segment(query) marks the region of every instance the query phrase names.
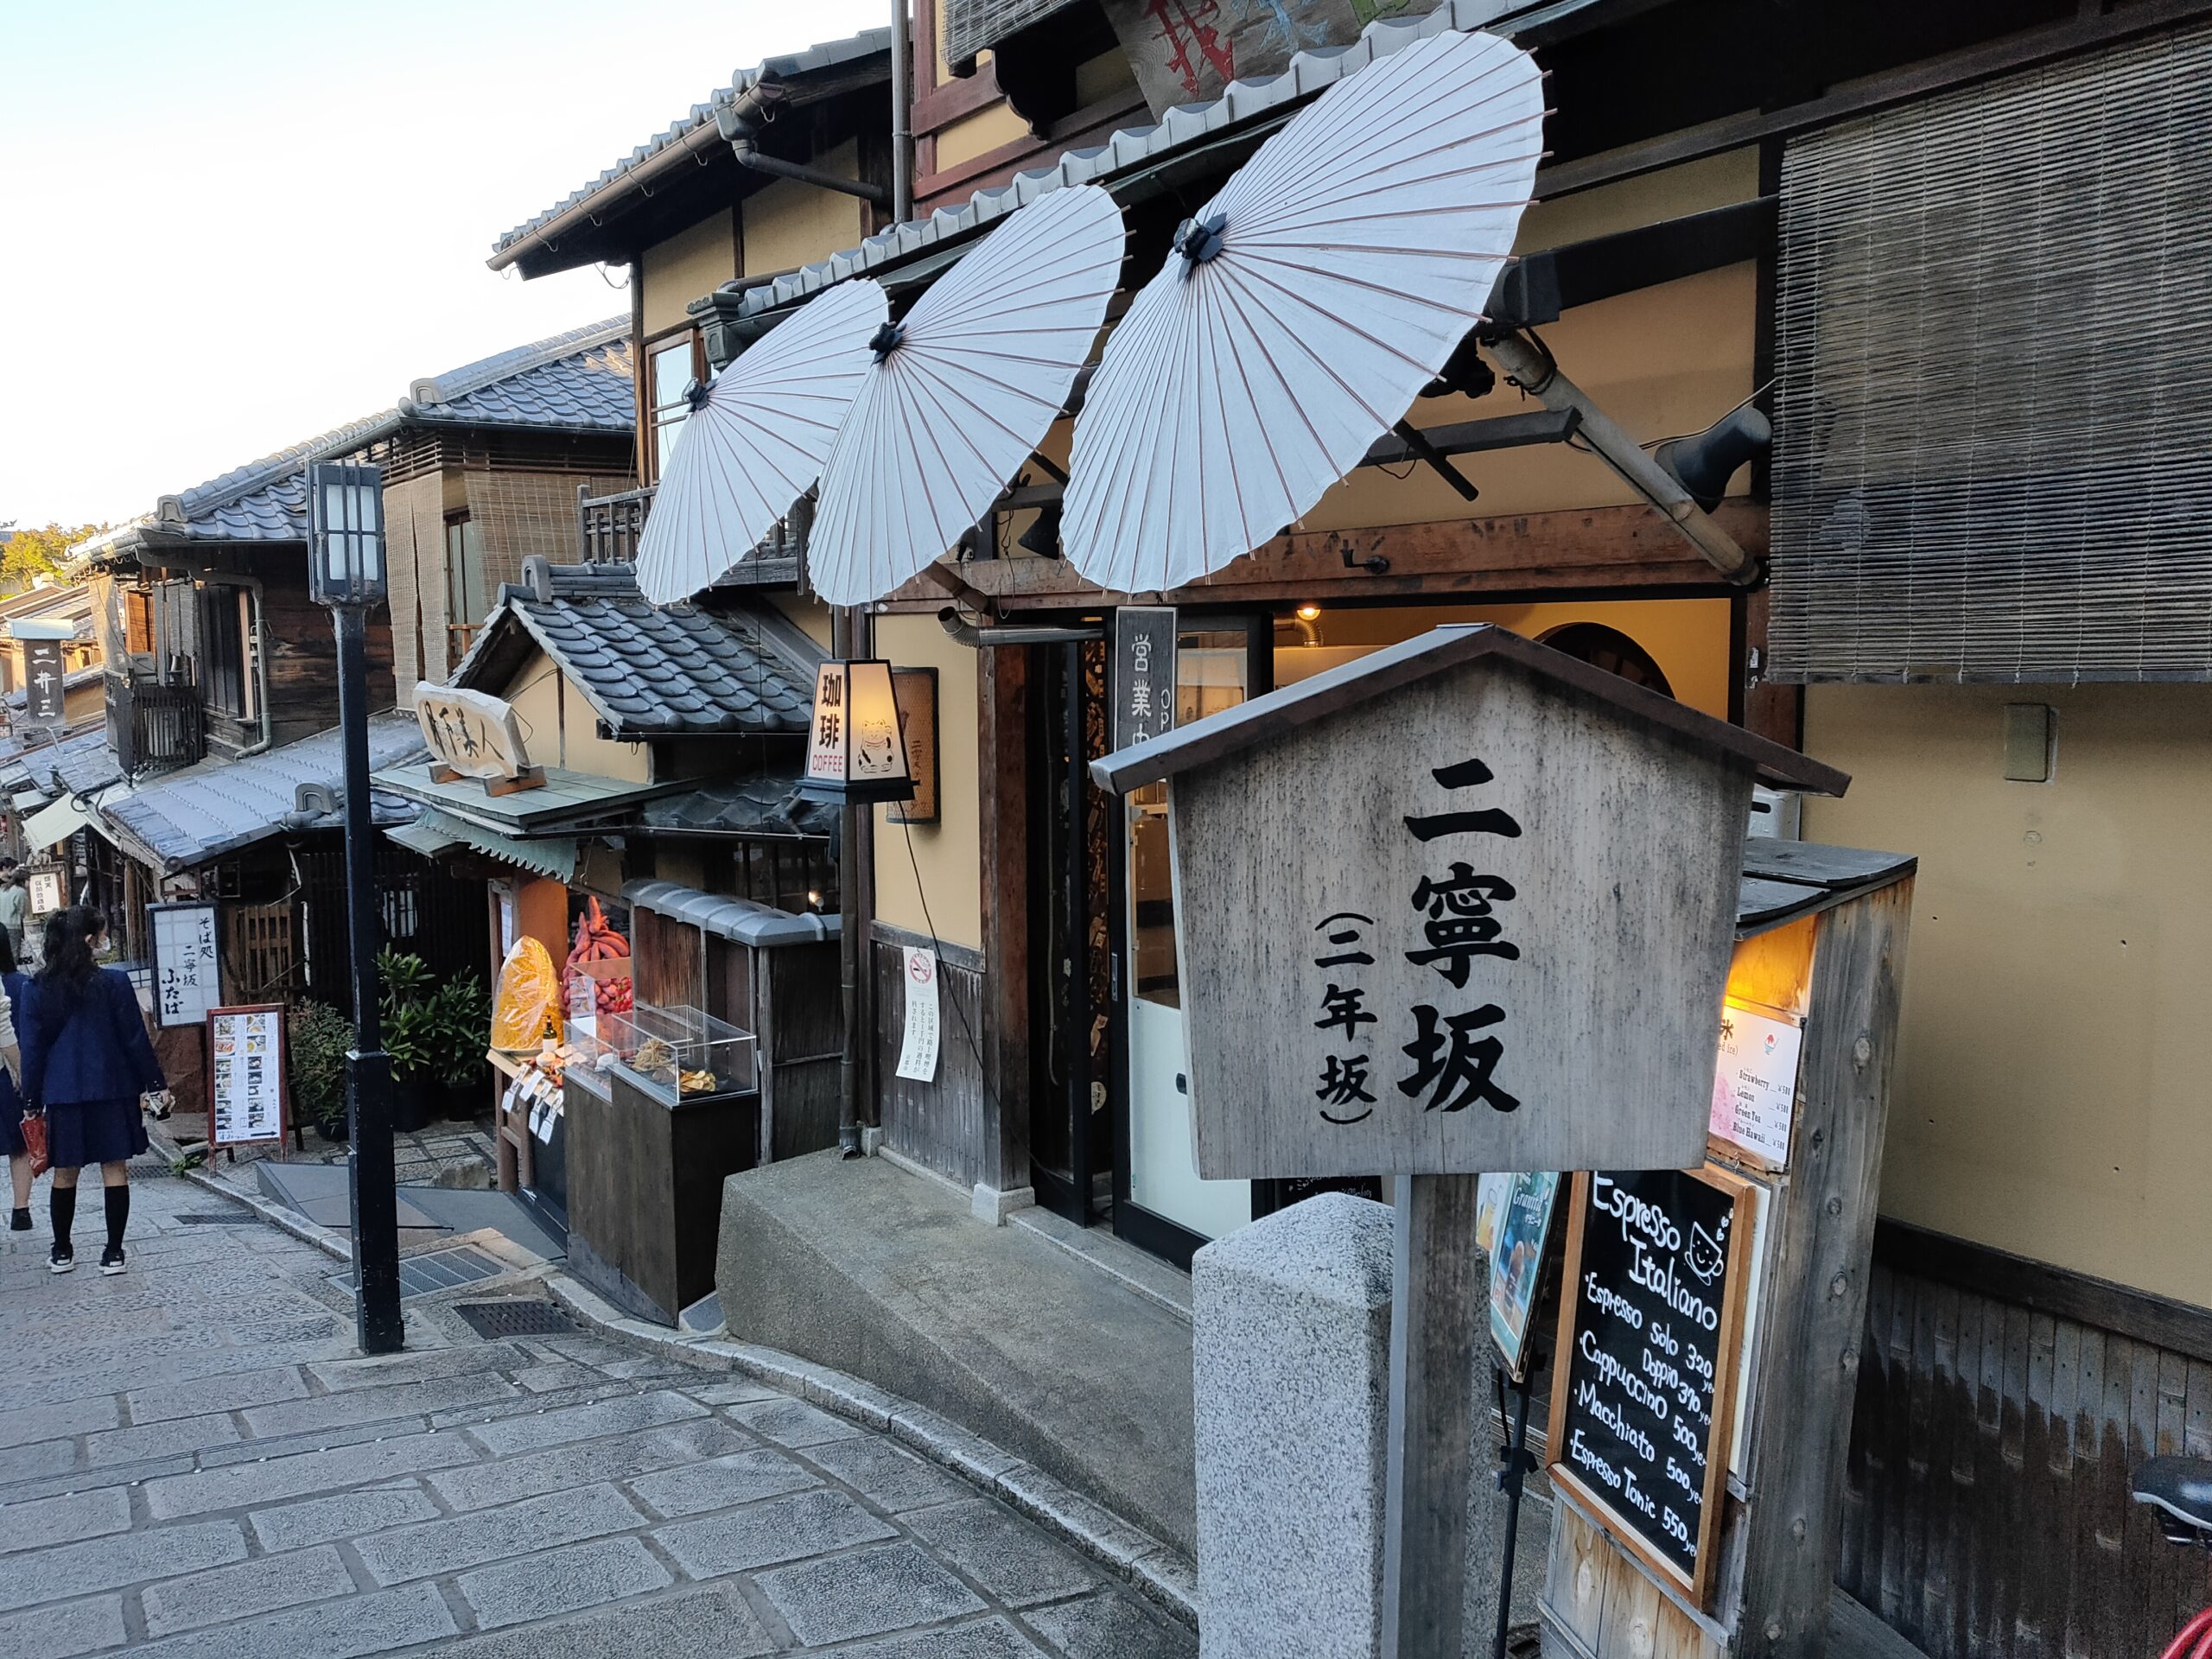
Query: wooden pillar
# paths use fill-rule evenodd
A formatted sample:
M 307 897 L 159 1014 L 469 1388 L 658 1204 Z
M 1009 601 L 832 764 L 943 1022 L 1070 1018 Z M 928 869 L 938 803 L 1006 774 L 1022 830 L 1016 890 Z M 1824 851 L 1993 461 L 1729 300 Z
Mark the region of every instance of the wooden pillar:
M 998 648 L 981 651 L 978 662 L 980 756 L 978 798 L 983 962 L 982 984 L 986 1131 L 979 1160 L 982 1181 L 1002 1192 L 1024 1187 L 1031 1182 L 1028 862 L 1029 816 L 1027 708 L 1031 686 L 1029 649 Z
M 1478 1175 L 1405 1175 L 1398 1178 L 1389 1376 L 1389 1421 L 1385 1478 L 1382 1659 L 1461 1659 L 1475 1370 L 1468 1358 L 1477 1342 L 1484 1280 L 1475 1248 Z

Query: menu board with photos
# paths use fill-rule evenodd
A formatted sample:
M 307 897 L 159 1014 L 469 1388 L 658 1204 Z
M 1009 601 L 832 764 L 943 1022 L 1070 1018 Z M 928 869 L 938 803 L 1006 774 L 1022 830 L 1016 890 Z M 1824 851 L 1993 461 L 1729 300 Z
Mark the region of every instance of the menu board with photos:
M 154 984 L 159 1022 L 162 1027 L 199 1026 L 221 1001 L 219 954 L 218 946 L 216 906 L 209 901 L 148 906 L 154 946 Z
M 207 1015 L 210 1114 L 208 1143 L 211 1147 L 281 1141 L 285 1132 L 288 1104 L 285 1080 L 284 1008 L 280 1003 L 213 1008 Z
M 1577 1173 L 1567 1248 L 1561 1318 L 1548 1444 L 1553 1479 L 1582 1502 L 1624 1546 L 1703 1605 L 1710 1588 L 1730 1451 L 1752 1215 L 1749 1184 L 1710 1166 L 1700 1170 Z

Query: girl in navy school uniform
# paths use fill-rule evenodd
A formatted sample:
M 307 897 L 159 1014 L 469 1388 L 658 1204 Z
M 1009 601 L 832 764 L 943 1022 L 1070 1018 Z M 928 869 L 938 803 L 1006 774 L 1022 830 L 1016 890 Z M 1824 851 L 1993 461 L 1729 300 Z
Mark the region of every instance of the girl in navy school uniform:
M 105 918 L 92 906 L 74 906 L 55 913 L 47 923 L 42 965 L 28 984 L 24 1008 L 16 1017 L 24 1064 L 22 1095 L 30 1108 L 46 1112 L 53 1177 L 50 1198 L 54 1236 L 50 1270 L 65 1274 L 75 1266 L 72 1240 L 79 1171 L 88 1163 L 102 1166 L 107 1239 L 99 1269 L 111 1276 L 124 1271 L 123 1241 L 130 1209 L 127 1160 L 149 1146 L 141 1116 L 141 1096 L 167 1089 L 132 987 L 124 972 L 98 966 L 94 957 L 107 938 Z
M 10 1220 L 10 1231 L 29 1231 L 33 1226 L 29 1207 L 34 1179 L 29 1152 L 21 1128 L 23 1109 L 18 1083 L 22 1064 L 16 1049 L 11 1014 L 23 1007 L 29 981 L 19 970 L 4 928 L 0 930 L 0 1153 L 8 1160 L 14 1200 Z

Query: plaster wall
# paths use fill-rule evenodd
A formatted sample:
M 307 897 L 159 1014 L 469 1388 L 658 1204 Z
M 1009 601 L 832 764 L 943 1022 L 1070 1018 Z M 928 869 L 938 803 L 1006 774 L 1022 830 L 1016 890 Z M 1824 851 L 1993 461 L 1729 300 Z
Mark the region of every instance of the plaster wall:
M 856 245 L 867 232 L 864 204 L 859 197 L 791 180 L 776 180 L 741 203 L 744 272 L 747 276 L 784 270 Z M 858 140 L 849 140 L 817 156 L 813 165 L 842 178 L 858 178 Z M 677 321 L 684 301 L 700 298 L 734 271 L 696 285 L 677 302 Z
M 650 781 L 650 753 L 646 744 L 617 742 L 597 735 L 595 709 L 543 652 L 535 652 L 499 694 L 514 706 L 531 762 L 639 784 Z
M 1806 748 L 1854 776 L 1842 800 L 1807 800 L 1803 830 L 1808 839 L 1916 854 L 1920 859 L 1904 984 L 1904 1015 L 1881 1198 L 1884 1211 L 1899 1219 L 2202 1306 L 2212 1306 L 2212 1255 L 2183 1246 L 2212 1226 L 2212 1025 L 2203 1008 L 2212 976 L 2212 883 L 2204 880 L 2205 804 L 2212 799 L 2212 686 L 1813 686 L 1806 696 Z M 2002 777 L 2002 710 L 2007 702 L 2044 702 L 2057 710 L 2056 768 L 2048 784 L 2008 782 Z
M 642 318 L 647 337 L 687 321 L 686 305 L 738 275 L 734 208 L 719 210 L 664 241 L 642 250 L 632 269 L 632 280 L 640 284 Z
M 980 950 L 982 942 L 979 821 L 980 758 L 977 652 L 947 637 L 933 616 L 900 614 L 875 618 L 875 652 L 896 665 L 934 666 L 938 671 L 938 723 L 941 816 L 937 824 L 907 826 L 889 823 L 887 809 L 878 807 L 875 836 L 875 913 L 886 923 L 927 936 L 932 930 L 944 941 Z

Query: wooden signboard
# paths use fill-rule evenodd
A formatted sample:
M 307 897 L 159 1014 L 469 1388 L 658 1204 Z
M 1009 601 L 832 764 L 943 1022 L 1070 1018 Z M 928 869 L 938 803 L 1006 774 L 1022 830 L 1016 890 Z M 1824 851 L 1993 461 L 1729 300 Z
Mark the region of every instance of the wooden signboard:
M 1749 1184 L 1723 1171 L 1710 1168 L 1577 1174 L 1570 1217 L 1549 1437 L 1552 1478 L 1576 1496 L 1630 1552 L 1704 1605 L 1712 1583 L 1730 1452 L 1752 1224 Z
M 289 1122 L 289 1096 L 286 1075 L 285 1007 L 281 1003 L 215 1007 L 207 1016 L 210 1148 L 283 1141 Z
M 199 1026 L 222 1000 L 216 904 L 206 900 L 148 906 L 155 957 L 153 976 L 156 1015 L 162 1027 Z
M 1294 53 L 1316 48 L 1349 46 L 1377 18 L 1413 19 L 1433 10 L 1440 0 L 1270 0 L 1270 3 L 1221 4 L 1221 0 L 1104 0 L 1103 8 L 1155 118 L 1174 105 L 1215 99 L 1232 79 L 1272 76 L 1286 70 Z
M 63 873 L 60 868 L 49 868 L 30 871 L 29 878 L 29 912 L 31 917 L 41 918 L 66 907 L 67 900 Z
M 1824 773 L 1789 752 L 1497 628 L 1447 628 L 1329 671 L 1130 751 L 1129 781 L 1169 777 L 1179 959 L 1199 1175 L 1210 1179 L 1688 1166 L 1704 1158 L 1719 1009 L 1733 943 L 1741 839 L 1755 772 L 1766 754 Z
M 1123 606 L 1115 612 L 1115 656 L 1112 683 L 1112 742 L 1117 751 L 1144 741 L 1173 728 L 1177 709 L 1179 624 L 1175 607 Z
M 938 741 L 938 671 L 933 667 L 897 666 L 892 670 L 893 691 L 914 791 L 911 800 L 890 802 L 887 815 L 889 823 L 902 824 L 935 824 L 940 818 L 940 773 Z
M 433 755 L 433 780 L 445 783 L 463 777 L 485 780 L 489 793 L 499 794 L 543 784 L 543 768 L 531 765 L 517 715 L 508 702 L 483 692 L 420 682 L 415 689 L 414 706 L 423 737 Z
M 1843 773 L 1495 626 L 1445 626 L 1094 762 L 1093 779 L 1116 793 L 1166 781 L 1198 1173 L 1216 1179 L 1397 1174 L 1380 1649 L 1392 1659 L 1461 1652 L 1472 1367 L 1482 1315 L 1474 1244 L 1479 1173 L 1503 1170 L 1681 1169 L 1704 1158 L 1720 1008 L 1735 937 L 1744 831 L 1755 776 L 1835 794 Z

